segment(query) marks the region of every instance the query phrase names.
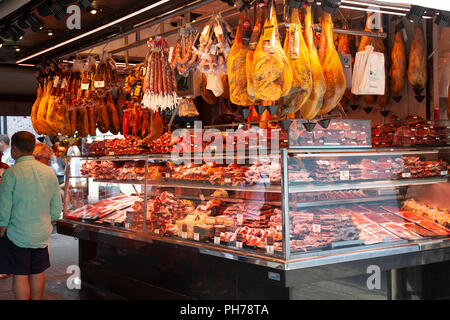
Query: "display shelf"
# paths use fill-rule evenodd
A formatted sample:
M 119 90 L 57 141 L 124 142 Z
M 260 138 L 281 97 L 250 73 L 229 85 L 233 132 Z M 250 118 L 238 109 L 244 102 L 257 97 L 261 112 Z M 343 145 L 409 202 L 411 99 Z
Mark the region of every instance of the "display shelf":
M 298 183 L 290 183 L 288 187 L 289 189 L 289 193 L 318 192 L 323 191 L 348 190 L 349 189 L 367 189 L 390 188 L 394 188 L 406 186 L 419 185 L 433 184 L 437 183 L 448 182 L 447 175 L 442 177 L 419 178 L 413 179 L 391 180 L 370 181 L 354 182 L 356 181 L 346 182 L 337 182 L 324 184 Z
M 312 201 L 300 203 L 296 203 L 296 208 L 318 207 L 322 207 L 336 205 L 342 205 L 360 203 L 369 203 L 385 201 L 389 201 L 398 200 L 401 196 L 392 195 L 390 196 L 386 196 L 366 197 L 349 199 L 335 200 L 322 200 Z
M 241 191 L 258 192 L 281 193 L 281 185 L 267 185 L 269 186 L 262 185 L 240 186 L 214 185 L 207 182 L 195 182 L 180 180 L 174 180 L 172 181 L 147 181 L 147 186 L 162 187 L 177 187 L 184 188 L 207 189 L 217 189 L 222 190 Z M 94 178 L 94 182 L 102 183 L 125 184 L 129 184 L 144 185 L 146 181 L 134 180 L 121 180 L 99 179 Z

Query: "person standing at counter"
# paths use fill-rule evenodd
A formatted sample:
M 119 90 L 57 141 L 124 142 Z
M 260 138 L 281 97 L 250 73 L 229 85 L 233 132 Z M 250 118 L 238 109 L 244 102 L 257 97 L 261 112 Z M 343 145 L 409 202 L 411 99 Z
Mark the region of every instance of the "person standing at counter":
M 2 152 L 1 162 L 7 164 L 8 166 L 12 166 L 14 164 L 14 160 L 11 155 L 10 140 L 8 136 L 4 134 L 0 135 L 0 152 Z
M 52 231 L 52 222 L 60 217 L 62 211 L 62 207 L 56 175 L 50 167 L 38 161 L 32 156 L 35 145 L 35 137 L 31 132 L 21 131 L 14 134 L 11 140 L 11 154 L 15 161 L 15 165 L 4 172 L 0 186 L 0 247 L 0 273 L 13 274 L 13 289 L 16 299 L 23 300 L 40 300 L 43 296 L 45 284 L 44 270 L 50 267 L 48 248 L 50 235 Z

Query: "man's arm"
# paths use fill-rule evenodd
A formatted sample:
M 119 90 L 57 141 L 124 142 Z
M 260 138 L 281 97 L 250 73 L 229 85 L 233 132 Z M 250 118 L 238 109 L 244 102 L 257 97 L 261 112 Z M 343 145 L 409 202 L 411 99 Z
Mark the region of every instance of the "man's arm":
M 11 214 L 13 195 L 14 186 L 15 182 L 14 175 L 9 174 L 9 170 L 6 170 L 2 177 L 2 180 L 0 184 L 0 237 L 3 237 L 10 220 Z
M 50 210 L 51 220 L 52 222 L 60 218 L 61 217 L 62 207 L 61 195 L 59 189 L 59 183 L 55 174 L 54 181 L 54 189 L 53 194 L 50 201 Z

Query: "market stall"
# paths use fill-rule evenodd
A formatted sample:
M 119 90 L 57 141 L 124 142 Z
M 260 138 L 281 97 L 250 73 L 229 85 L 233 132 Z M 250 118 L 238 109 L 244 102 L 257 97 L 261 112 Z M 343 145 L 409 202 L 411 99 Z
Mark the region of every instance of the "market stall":
M 440 58 L 447 56 L 449 36 L 448 12 L 441 8 L 376 1 L 236 1 L 174 1 L 157 3 L 124 13 L 121 31 L 113 29 L 114 21 L 63 44 L 24 55 L 17 62 L 24 63 L 45 55 L 47 59 L 39 64 L 37 98 L 30 111 L 36 133 L 49 136 L 62 135 L 77 138 L 81 155 L 67 158 L 64 217 L 57 222 L 58 233 L 78 237 L 82 287 L 111 297 L 169 299 L 315 299 L 338 298 L 373 299 L 449 298 L 450 279 L 445 276 L 450 258 L 450 214 L 448 172 L 450 157 L 447 99 L 439 99 Z M 88 43 L 95 31 L 105 35 Z

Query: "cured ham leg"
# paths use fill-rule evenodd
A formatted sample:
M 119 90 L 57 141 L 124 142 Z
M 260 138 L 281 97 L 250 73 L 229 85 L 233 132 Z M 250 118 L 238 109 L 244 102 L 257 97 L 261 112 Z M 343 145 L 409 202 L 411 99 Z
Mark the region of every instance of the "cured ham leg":
M 311 69 L 310 54 L 303 37 L 300 22 L 298 9 L 292 9 L 292 10 L 286 37 L 284 44 L 284 51 L 289 60 L 292 69 L 293 75 L 292 87 L 287 96 L 282 99 L 280 111 L 280 116 L 283 117 L 296 112 L 300 109 L 310 96 L 312 89 L 312 82 Z
M 305 18 L 305 41 L 309 51 L 311 67 L 312 85 L 311 93 L 307 101 L 303 105 L 300 110 L 303 117 L 308 120 L 313 119 L 317 115 L 321 108 L 323 103 L 323 99 L 326 89 L 326 83 L 321 64 L 320 63 L 314 41 L 314 33 L 312 26 L 311 6 L 307 6 Z
M 397 102 L 399 102 L 401 98 L 401 94 L 404 87 L 405 82 L 406 78 L 406 56 L 405 45 L 403 39 L 401 26 L 400 24 L 396 26 L 396 30 L 393 47 L 391 55 L 391 59 L 392 63 L 390 72 L 391 80 L 391 87 L 393 95 L 393 99 Z
M 323 70 L 326 83 L 326 91 L 324 97 L 322 108 L 319 112 L 321 114 L 325 114 L 334 109 L 342 98 L 344 94 L 346 86 L 346 81 L 341 62 L 334 44 L 333 31 L 333 24 L 330 13 L 324 12 L 322 19 L 322 29 L 319 52 L 319 59 Z
M 420 89 L 425 88 L 427 77 L 426 52 L 426 44 L 423 31 L 421 25 L 413 23 L 414 32 L 413 39 L 411 44 L 407 74 L 409 82 L 414 89 Z

